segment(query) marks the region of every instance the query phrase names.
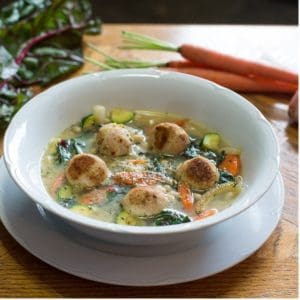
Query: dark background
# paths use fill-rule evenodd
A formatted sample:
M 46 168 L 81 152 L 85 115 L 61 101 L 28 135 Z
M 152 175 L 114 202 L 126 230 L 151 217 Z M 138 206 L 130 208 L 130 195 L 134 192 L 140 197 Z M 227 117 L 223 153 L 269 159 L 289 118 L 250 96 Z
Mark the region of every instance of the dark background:
M 93 0 L 93 5 L 96 15 L 100 16 L 103 22 L 108 23 L 182 23 L 191 24 L 195 23 L 220 24 L 298 24 L 298 0 Z M 0 6 L 12 2 L 7 0 L 0 0 Z

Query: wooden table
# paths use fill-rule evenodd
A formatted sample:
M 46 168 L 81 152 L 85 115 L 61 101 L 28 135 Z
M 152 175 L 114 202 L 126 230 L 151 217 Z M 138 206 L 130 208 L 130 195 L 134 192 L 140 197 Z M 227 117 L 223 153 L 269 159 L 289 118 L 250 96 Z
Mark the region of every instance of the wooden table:
M 87 281 L 57 270 L 34 257 L 25 250 L 11 237 L 0 222 L 0 297 L 156 297 L 287 297 L 297 297 L 298 293 L 297 288 L 297 192 L 298 129 L 288 123 L 287 111 L 289 96 L 275 95 L 250 94 L 244 96 L 260 109 L 275 128 L 281 147 L 281 165 L 280 169 L 283 176 L 285 187 L 285 203 L 281 220 L 277 228 L 267 242 L 254 255 L 228 270 L 208 278 L 187 283 L 171 286 L 148 288 L 121 287 Z M 86 38 L 98 45 L 105 52 L 125 58 L 162 59 L 168 59 L 178 54 L 131 51 L 133 52 L 120 51 L 115 48 L 118 44 L 121 30 L 130 30 L 154 35 L 158 37 L 175 43 L 186 42 L 194 42 L 234 54 L 257 59 L 271 60 L 295 70 L 297 39 L 296 27 L 219 26 L 133 25 L 104 25 L 102 36 L 90 36 Z M 93 66 L 86 64 L 80 72 L 96 70 Z M 87 49 L 85 53 L 90 56 L 99 57 Z M 2 150 L 1 137 L 0 149 Z

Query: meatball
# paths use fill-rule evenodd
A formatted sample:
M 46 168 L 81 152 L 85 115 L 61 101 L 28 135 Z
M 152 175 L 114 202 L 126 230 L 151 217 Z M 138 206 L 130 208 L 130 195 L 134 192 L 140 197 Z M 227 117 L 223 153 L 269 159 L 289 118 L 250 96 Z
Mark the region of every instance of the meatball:
M 179 154 L 183 152 L 186 148 L 190 142 L 189 137 L 185 130 L 179 126 L 173 123 L 164 122 L 158 124 L 153 127 L 150 133 L 150 143 L 154 151 L 161 152 L 173 155 Z
M 163 210 L 168 204 L 168 197 L 159 186 L 139 186 L 141 187 L 136 187 L 130 190 L 127 194 L 122 201 L 123 208 L 129 213 L 135 216 L 142 217 L 149 217 L 157 214 Z
M 98 151 L 101 154 L 113 156 L 119 156 L 128 155 L 131 149 L 132 144 L 132 140 L 131 140 L 129 131 L 123 126 L 118 124 L 110 123 L 105 125 L 100 128 L 97 135 L 96 140 Z
M 107 167 L 105 163 L 102 159 L 95 155 L 82 153 L 83 154 L 78 154 L 73 157 L 70 161 L 66 170 L 66 176 L 69 183 L 80 188 L 92 188 L 100 185 L 108 176 L 109 172 Z
M 219 173 L 217 168 L 214 163 L 202 156 L 198 156 L 194 158 L 189 160 L 188 160 L 181 164 L 177 170 L 177 175 L 178 179 L 183 181 L 190 185 L 193 189 L 207 189 L 211 187 L 218 181 L 219 177 Z

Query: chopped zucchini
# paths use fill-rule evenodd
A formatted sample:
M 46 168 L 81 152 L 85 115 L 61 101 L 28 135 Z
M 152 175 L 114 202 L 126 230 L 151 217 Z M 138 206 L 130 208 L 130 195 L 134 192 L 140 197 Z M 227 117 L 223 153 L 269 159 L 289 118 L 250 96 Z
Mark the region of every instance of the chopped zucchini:
M 218 149 L 220 142 L 220 135 L 216 133 L 209 133 L 205 135 L 202 142 L 202 146 L 207 149 L 214 150 L 218 150 Z
M 123 124 L 127 123 L 132 120 L 134 116 L 134 112 L 122 109 L 120 109 L 116 108 L 111 111 L 111 116 L 112 122 L 117 123 Z
M 72 187 L 70 185 L 64 184 L 66 185 L 63 185 L 58 189 L 57 194 L 58 198 L 61 199 L 68 199 L 73 198 L 73 196 Z
M 82 118 L 81 122 L 81 126 L 84 131 L 92 130 L 95 127 L 96 123 L 95 118 L 93 114 L 89 114 L 91 115 L 88 115 L 83 118 Z
M 90 216 L 92 211 L 92 208 L 88 206 L 82 205 L 76 205 L 72 207 L 71 206 L 70 210 L 77 213 L 87 216 Z
M 105 122 L 106 120 L 106 109 L 105 107 L 100 105 L 97 105 L 93 107 L 93 114 L 95 122 L 99 125 Z
M 138 218 L 131 215 L 127 212 L 123 210 L 123 211 L 120 212 L 116 219 L 116 223 L 122 225 L 126 225 L 137 226 L 142 225 L 142 220 L 138 219 Z

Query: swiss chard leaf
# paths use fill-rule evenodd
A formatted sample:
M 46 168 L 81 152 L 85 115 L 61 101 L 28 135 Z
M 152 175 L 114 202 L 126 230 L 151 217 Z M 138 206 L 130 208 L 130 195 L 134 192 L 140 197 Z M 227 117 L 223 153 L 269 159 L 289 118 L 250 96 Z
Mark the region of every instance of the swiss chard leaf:
M 82 37 L 84 33 L 95 34 L 100 33 L 100 19 L 92 19 L 92 9 L 90 0 L 18 0 L 0 10 L 0 93 L 8 84 L 15 87 L 13 89 L 18 89 L 17 93 L 20 97 L 21 90 L 17 87 L 34 84 L 46 85 L 80 68 L 83 64 L 82 45 Z M 22 103 L 15 100 L 8 103 L 2 99 L 0 103 L 0 121 L 2 126 L 8 123 L 17 109 L 14 107 L 15 103 Z M 25 99 L 30 92 L 22 89 Z
M 169 209 L 165 209 L 154 218 L 154 224 L 157 226 L 172 225 L 184 223 L 191 222 L 191 221 L 190 217 L 185 214 L 178 211 Z
M 4 85 L 0 91 L 0 130 L 2 131 L 8 124 L 14 115 L 21 107 L 24 104 L 32 97 L 32 92 L 28 89 L 20 88 L 16 88 L 10 85 Z
M 225 153 L 224 151 L 219 152 L 217 151 L 212 151 L 210 150 L 208 151 L 202 148 L 202 144 L 201 140 L 197 139 L 191 139 L 191 142 L 183 154 L 184 157 L 189 158 L 193 158 L 199 155 L 203 156 L 210 160 L 214 162 L 217 166 L 223 161 Z
M 56 155 L 58 163 L 65 163 L 69 161 L 74 155 L 79 154 L 83 152 L 82 148 L 84 148 L 86 144 L 79 140 L 72 138 L 74 139 L 64 139 L 60 141 L 57 145 L 57 148 Z
M 223 170 L 219 171 L 220 175 L 218 183 L 220 184 L 225 183 L 231 182 L 235 181 L 235 179 L 233 175 L 225 171 L 221 171 Z

